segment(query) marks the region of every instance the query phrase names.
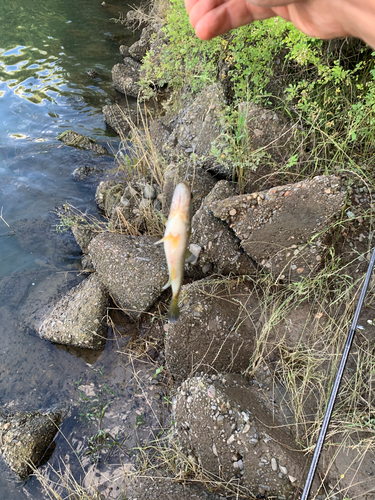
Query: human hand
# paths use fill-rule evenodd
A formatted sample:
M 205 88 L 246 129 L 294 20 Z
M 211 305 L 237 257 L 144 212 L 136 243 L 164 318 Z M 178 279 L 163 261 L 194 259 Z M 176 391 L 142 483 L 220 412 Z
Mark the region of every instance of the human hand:
M 297 0 L 292 3 L 288 0 L 185 0 L 185 5 L 190 17 L 190 21 L 198 36 L 203 40 L 207 40 L 238 27 L 257 20 L 269 18 L 277 15 L 291 22 L 299 29 L 309 36 L 323 38 L 333 38 L 353 35 L 360 37 L 375 47 L 375 37 L 373 33 L 373 29 L 375 18 L 375 0 L 364 0 L 360 1 L 348 0 Z

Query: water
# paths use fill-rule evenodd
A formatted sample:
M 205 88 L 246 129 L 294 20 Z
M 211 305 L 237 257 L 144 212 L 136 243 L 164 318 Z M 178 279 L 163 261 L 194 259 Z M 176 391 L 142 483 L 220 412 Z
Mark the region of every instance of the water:
M 119 372 L 118 351 L 122 340 L 109 339 L 104 353 L 88 353 L 56 346 L 38 338 L 30 325 L 32 319 L 43 307 L 81 279 L 78 275 L 80 252 L 71 236 L 57 234 L 53 226 L 56 222 L 51 214 L 55 207 L 68 202 L 84 212 L 96 213 L 94 198 L 95 182 L 76 182 L 71 175 L 76 166 L 101 164 L 107 170 L 115 167 L 113 158 L 100 158 L 90 153 L 66 147 L 55 138 L 66 129 L 73 129 L 115 149 L 119 140 L 106 134 L 101 112 L 102 106 L 113 101 L 116 96 L 111 84 L 111 67 L 122 60 L 117 49 L 120 43 L 132 44 L 133 34 L 111 20 L 127 13 L 129 2 L 112 0 L 111 4 L 102 7 L 100 0 L 0 0 L 0 206 L 1 211 L 0 234 L 0 411 L 7 411 L 61 408 L 65 411 L 63 430 L 68 438 L 79 432 L 77 425 L 79 395 L 76 387 L 81 384 L 92 385 L 95 391 L 101 390 L 104 378 L 107 384 L 124 381 L 127 376 L 124 370 Z M 45 497 L 35 477 L 22 485 L 0 459 L 0 500 L 16 500 Z M 69 461 L 69 447 L 61 436 L 57 441 L 58 455 Z M 91 79 L 87 74 L 88 69 L 96 71 L 97 76 Z M 129 327 L 125 321 L 123 329 L 125 338 Z

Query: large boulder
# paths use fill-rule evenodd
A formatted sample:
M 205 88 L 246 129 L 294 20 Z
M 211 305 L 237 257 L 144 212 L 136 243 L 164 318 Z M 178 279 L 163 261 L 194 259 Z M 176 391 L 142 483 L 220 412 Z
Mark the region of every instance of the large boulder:
M 213 215 L 211 211 L 211 204 L 219 200 L 227 198 L 236 194 L 234 189 L 228 181 L 223 180 L 218 182 L 202 202 L 201 206 L 192 219 L 192 230 L 190 242 L 200 247 L 201 251 L 199 255 L 198 265 L 202 270 L 203 274 L 210 273 L 227 275 L 231 273 L 239 275 L 247 275 L 254 274 L 255 270 L 254 264 L 248 255 L 244 253 L 240 246 L 240 241 L 226 223 L 220 220 Z
M 142 313 L 148 310 L 160 295 L 165 284 L 168 280 L 168 270 L 162 245 L 153 245 L 158 239 L 148 236 L 135 237 L 113 233 L 102 233 L 92 240 L 89 246 L 89 255 L 97 272 L 98 278 L 106 287 L 119 307 L 134 319 L 138 319 Z
M 107 294 L 104 288 L 95 275 L 91 275 L 88 279 L 83 281 L 60 300 L 44 320 L 39 328 L 39 335 L 44 339 L 61 344 L 70 345 L 82 348 L 99 349 L 105 344 L 107 334 L 104 319 L 106 314 L 107 302 Z
M 141 64 L 129 57 L 126 57 L 123 64 L 119 63 L 115 65 L 112 69 L 112 78 L 114 86 L 118 91 L 124 94 L 132 97 L 137 98 L 140 90 L 139 84 Z
M 239 113 L 243 114 L 248 136 L 249 144 L 251 150 L 257 150 L 263 148 L 276 160 L 280 162 L 285 159 L 285 157 L 289 158 L 291 150 L 295 144 L 293 140 L 294 134 L 293 135 L 294 126 L 293 122 L 287 119 L 277 112 L 273 110 L 267 109 L 257 104 L 250 102 L 241 102 L 238 107 Z
M 227 371 L 240 372 L 248 368 L 253 352 L 257 326 L 260 314 L 258 301 L 256 295 L 251 292 L 249 283 L 229 279 L 225 280 L 221 279 L 216 282 L 208 280 L 199 281 L 183 286 L 181 291 L 180 310 L 180 317 L 177 323 L 169 324 L 165 345 L 166 362 L 168 369 L 176 379 L 182 380 L 194 373 L 202 370 L 206 372 Z
M 283 498 L 287 498 L 303 486 L 304 475 L 308 460 L 285 428 L 279 425 L 273 414 L 265 411 L 258 399 L 257 390 L 240 376 L 231 374 L 193 377 L 183 382 L 178 391 L 173 408 L 175 422 L 173 438 L 190 461 L 226 481 L 239 481 L 249 495 Z
M 171 161 L 194 154 L 194 162 L 206 169 L 227 177 L 232 175 L 232 171 L 228 162 L 219 164 L 211 154 L 212 145 L 222 134 L 226 130 L 225 119 L 225 98 L 220 84 L 214 84 L 206 88 L 194 101 L 187 104 L 167 124 L 160 120 L 156 120 L 151 124 L 150 134 L 152 139 L 161 155 Z
M 329 226 L 341 212 L 345 201 L 345 190 L 336 176 L 320 176 L 297 183 L 273 188 L 267 191 L 230 197 L 213 203 L 210 208 L 215 216 L 227 222 L 230 227 L 241 240 L 241 244 L 248 255 L 272 274 L 278 280 L 294 281 L 313 276 L 320 267 L 326 249 L 325 242 Z
M 199 156 L 205 156 L 210 154 L 212 144 L 223 131 L 223 120 L 225 100 L 224 94 L 220 85 L 215 84 L 206 88 L 194 101 L 191 105 L 186 108 L 181 109 L 178 114 L 173 132 L 177 142 L 187 153 L 195 153 Z
M 7 465 L 23 480 L 37 468 L 46 457 L 46 452 L 51 446 L 52 442 L 60 424 L 61 418 L 60 413 L 26 412 L 28 413 L 17 413 L 6 415 L 0 413 L 0 451 Z

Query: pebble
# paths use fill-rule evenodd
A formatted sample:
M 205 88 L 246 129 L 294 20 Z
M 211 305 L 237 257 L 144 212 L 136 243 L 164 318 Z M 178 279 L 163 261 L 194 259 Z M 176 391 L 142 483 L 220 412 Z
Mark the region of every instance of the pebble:
M 280 472 L 285 475 L 287 475 L 287 468 L 283 466 L 279 465 Z
M 262 495 L 263 494 L 266 492 L 270 491 L 270 486 L 266 485 L 264 485 L 260 484 L 259 487 L 259 491 Z M 264 491 L 261 491 L 262 490 Z
M 272 470 L 276 472 L 277 470 L 277 462 L 275 458 L 272 458 L 271 460 L 271 464 Z
M 232 434 L 227 440 L 227 444 L 229 445 L 235 441 L 235 436 Z

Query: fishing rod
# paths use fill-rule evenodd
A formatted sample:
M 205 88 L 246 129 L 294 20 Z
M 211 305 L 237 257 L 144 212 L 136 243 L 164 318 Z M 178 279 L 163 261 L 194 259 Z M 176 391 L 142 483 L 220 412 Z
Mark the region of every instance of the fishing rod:
M 316 446 L 314 454 L 303 492 L 300 500 L 308 500 L 309 495 L 316 470 L 327 431 L 331 418 L 333 409 L 349 353 L 354 337 L 357 326 L 358 319 L 363 305 L 368 286 L 370 281 L 371 275 L 375 262 L 375 248 L 374 248 L 360 296 L 349 333 L 346 342 L 344 350 L 333 387 L 328 405 L 321 429 Z

